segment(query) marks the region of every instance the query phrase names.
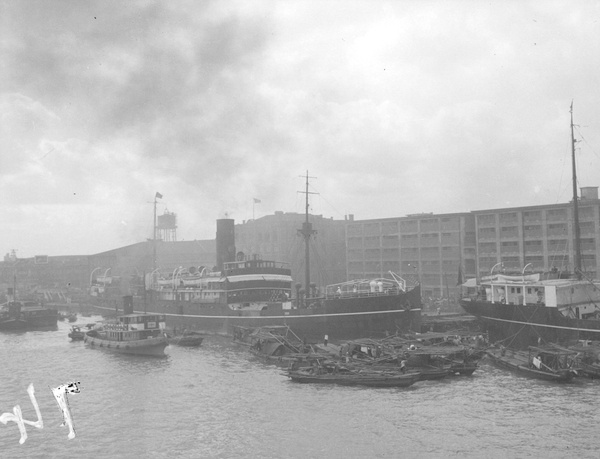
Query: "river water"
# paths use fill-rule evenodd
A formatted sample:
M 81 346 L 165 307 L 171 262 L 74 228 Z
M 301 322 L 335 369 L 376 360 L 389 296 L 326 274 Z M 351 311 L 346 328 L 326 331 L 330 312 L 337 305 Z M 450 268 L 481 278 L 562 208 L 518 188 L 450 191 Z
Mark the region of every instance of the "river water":
M 58 330 L 0 334 L 1 381 L 0 392 L 0 414 L 12 411 L 18 403 L 26 420 L 36 421 L 36 413 L 26 389 L 32 383 L 43 421 L 43 429 L 26 425 L 28 439 L 19 445 L 20 434 L 16 423 L 0 424 L 0 457 L 55 458 L 355 458 L 529 457 L 562 458 L 566 457 L 597 458 L 600 447 L 598 404 L 600 382 L 581 379 L 574 383 L 562 385 L 523 378 L 494 367 L 484 360 L 473 376 L 421 382 L 404 389 L 380 389 L 296 384 L 287 379 L 282 369 L 256 360 L 246 349 L 221 336 L 207 336 L 200 348 L 188 349 L 169 345 L 166 358 L 125 356 L 87 347 L 81 342 L 71 342 L 67 336 L 70 324 L 60 322 Z M 63 417 L 50 389 L 72 381 L 80 381 L 81 392 L 68 395 L 76 436 L 68 440 L 68 427 L 60 427 Z M 81 317 L 80 324 L 101 319 Z

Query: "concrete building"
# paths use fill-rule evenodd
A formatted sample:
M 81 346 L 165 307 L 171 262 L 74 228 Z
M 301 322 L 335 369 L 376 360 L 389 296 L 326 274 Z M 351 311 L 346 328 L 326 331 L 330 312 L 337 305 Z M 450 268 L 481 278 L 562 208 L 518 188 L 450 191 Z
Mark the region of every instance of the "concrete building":
M 575 258 L 573 204 L 571 203 L 478 211 L 474 212 L 477 231 L 477 250 L 478 272 L 480 276 L 489 275 L 492 268 L 500 262 L 505 270 L 522 270 L 527 266 L 528 271 L 548 270 L 554 268 L 573 272 Z M 582 269 L 591 277 L 595 278 L 599 272 L 600 252 L 600 204 L 597 187 L 587 187 L 581 189 L 581 197 L 578 202 Z
M 35 298 L 46 301 L 65 301 L 67 295 L 87 283 L 88 276 L 88 256 L 58 256 L 54 257 L 42 256 L 27 258 L 17 258 L 13 256 L 5 256 L 0 265 L 0 304 L 12 298 L 13 291 L 17 291 L 17 298 L 28 299 Z
M 286 213 L 278 211 L 273 215 L 269 215 L 253 220 L 245 221 L 235 226 L 235 238 L 236 250 L 248 255 L 258 254 L 264 259 L 289 263 L 292 270 L 292 277 L 296 283 L 305 284 L 305 246 L 303 237 L 297 233 L 305 221 L 305 215 L 297 213 Z M 345 221 L 331 218 L 325 218 L 321 215 L 309 215 L 309 220 L 315 233 L 311 238 L 309 255 L 310 267 L 310 282 L 320 287 L 346 281 Z
M 424 298 L 456 298 L 459 265 L 464 279 L 488 275 L 494 267 L 510 271 L 537 271 L 555 268 L 573 272 L 574 263 L 574 233 L 573 202 L 557 204 L 486 210 L 452 214 L 420 214 L 397 218 L 377 219 L 348 222 L 346 230 L 347 262 L 348 278 L 379 277 L 391 270 L 406 278 L 412 274 L 419 275 Z M 600 270 L 600 202 L 598 198 L 598 187 L 581 188 L 581 196 L 578 202 L 582 268 L 589 277 L 596 278 Z
M 348 222 L 346 229 L 347 261 L 348 278 L 369 278 L 384 277 L 390 271 L 408 279 L 416 277 L 421 283 L 423 297 L 439 298 L 444 297 L 451 298 L 455 296 L 459 270 L 465 277 L 474 277 L 476 272 L 476 249 L 474 217 L 469 212 L 458 214 L 420 214 L 397 218 L 377 219 Z
M 0 264 L 0 299 L 6 299 L 6 293 L 16 285 L 17 293 L 23 295 L 35 295 L 47 301 L 57 301 L 67 296 L 75 299 L 79 295 L 86 295 L 93 277 L 104 275 L 118 277 L 124 294 L 129 294 L 129 290 L 138 288 L 144 274 L 153 272 L 154 266 L 154 244 L 150 241 L 146 241 L 92 255 L 64 256 L 39 256 L 28 258 L 19 258 L 6 256 Z M 188 268 L 192 266 L 214 266 L 216 261 L 215 240 L 200 240 L 198 241 L 178 241 L 174 242 L 156 241 L 156 267 L 163 273 L 171 272 L 181 266 Z

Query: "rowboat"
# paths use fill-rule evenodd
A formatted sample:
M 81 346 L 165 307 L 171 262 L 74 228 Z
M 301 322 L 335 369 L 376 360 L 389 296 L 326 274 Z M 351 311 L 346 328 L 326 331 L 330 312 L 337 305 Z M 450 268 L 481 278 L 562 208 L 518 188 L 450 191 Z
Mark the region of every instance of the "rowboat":
M 72 326 L 68 336 L 72 341 L 80 341 L 84 339 L 85 335 L 85 334 L 81 329 L 79 326 Z

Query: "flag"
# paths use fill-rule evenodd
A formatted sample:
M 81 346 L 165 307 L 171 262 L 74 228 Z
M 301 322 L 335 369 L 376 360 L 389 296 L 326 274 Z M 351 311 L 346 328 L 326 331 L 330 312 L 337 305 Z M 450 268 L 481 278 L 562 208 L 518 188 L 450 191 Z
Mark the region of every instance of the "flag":
M 464 282 L 462 270 L 462 266 L 460 265 L 459 264 L 458 277 L 457 282 L 457 286 L 459 286 L 463 284 Z
M 256 198 L 253 198 L 254 203 L 261 203 L 261 200 Z
M 163 197 L 163 195 L 158 192 L 156 192 L 155 198 L 157 198 L 162 199 Z

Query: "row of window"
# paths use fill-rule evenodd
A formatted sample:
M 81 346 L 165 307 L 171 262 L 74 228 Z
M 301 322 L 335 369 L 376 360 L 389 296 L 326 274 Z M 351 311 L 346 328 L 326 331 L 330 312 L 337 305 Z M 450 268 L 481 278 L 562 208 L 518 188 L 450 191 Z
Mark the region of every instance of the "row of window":
M 423 234 L 403 235 L 399 238 L 397 235 L 363 237 L 351 236 L 347 237 L 347 246 L 351 248 L 364 247 L 396 247 L 399 245 L 404 246 L 435 245 L 446 243 L 459 244 L 459 238 L 458 233 L 427 233 Z
M 351 224 L 347 225 L 347 232 L 348 236 L 363 236 L 386 235 L 396 235 L 400 233 L 417 233 L 454 230 L 459 230 L 460 226 L 460 217 L 445 217 L 437 218 L 428 218 L 411 220 L 387 221 Z
M 497 214 L 496 213 L 477 215 L 477 221 L 478 225 L 495 225 L 498 221 L 501 223 L 519 223 L 519 212 L 506 212 Z M 550 209 L 546 210 L 546 221 L 557 221 L 571 219 L 572 212 L 572 208 L 560 208 L 558 209 Z M 533 222 L 542 221 L 544 215 L 542 210 L 522 211 L 522 220 L 525 222 Z M 579 207 L 579 216 L 580 220 L 586 220 L 594 219 L 596 207 L 592 206 Z
M 519 241 L 503 241 L 498 245 L 494 242 L 483 242 L 478 245 L 479 254 L 498 253 L 498 246 L 501 252 L 520 252 L 521 250 Z M 570 246 L 569 240 L 565 239 L 559 239 L 557 240 L 550 240 L 546 241 L 546 247 L 549 252 L 567 251 Z M 523 244 L 525 253 L 532 252 L 542 252 L 544 249 L 544 240 L 531 240 L 522 242 Z M 582 251 L 596 251 L 596 242 L 594 238 L 582 238 L 580 241 L 581 245 L 580 247 Z
M 546 225 L 546 233 L 548 236 L 557 235 L 568 235 L 569 231 L 569 225 L 566 223 L 550 223 Z M 540 225 L 529 225 L 523 227 L 522 233 L 524 237 L 539 237 L 543 236 L 543 227 Z M 519 237 L 520 233 L 518 226 L 510 226 L 508 227 L 500 227 L 499 232 L 500 237 L 504 238 L 509 237 Z M 496 238 L 498 232 L 495 227 L 483 227 L 478 229 L 480 238 Z M 579 225 L 581 234 L 594 234 L 598 227 L 595 222 L 583 222 Z

